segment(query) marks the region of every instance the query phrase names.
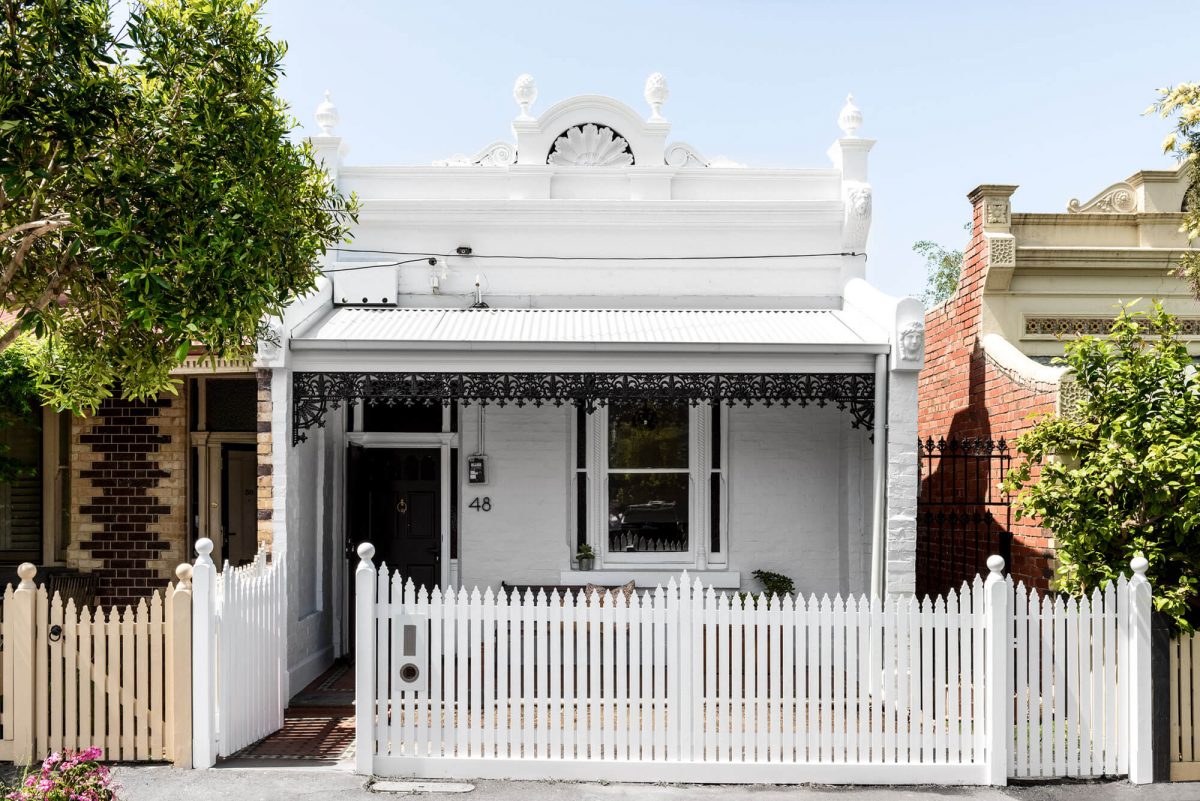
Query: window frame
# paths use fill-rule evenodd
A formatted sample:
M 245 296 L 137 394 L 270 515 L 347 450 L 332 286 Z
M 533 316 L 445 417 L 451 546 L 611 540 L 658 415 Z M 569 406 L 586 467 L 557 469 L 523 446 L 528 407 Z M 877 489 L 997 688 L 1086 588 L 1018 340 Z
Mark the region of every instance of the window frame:
M 659 568 L 664 569 L 706 568 L 710 562 L 726 562 L 728 548 L 724 522 L 726 515 L 725 491 L 726 415 L 718 404 L 688 404 L 688 466 L 684 468 L 616 468 L 609 466 L 609 410 L 607 406 L 598 407 L 592 414 L 576 414 L 570 469 L 573 479 L 573 542 L 590 544 L 596 556 L 595 569 Z M 683 474 L 688 476 L 688 550 L 675 552 L 630 552 L 609 550 L 609 477 L 613 474 Z M 718 475 L 719 507 L 715 521 L 711 514 L 710 499 L 714 474 Z M 712 551 L 712 525 L 718 523 L 721 551 Z M 713 433 L 722 438 L 718 445 L 720 464 L 713 462 Z M 720 428 L 714 433 L 711 422 L 714 411 L 722 416 Z M 587 532 L 580 532 L 579 527 L 586 520 Z M 580 510 L 581 492 L 584 509 Z M 579 431 L 581 420 L 585 430 Z M 581 458 L 580 447 L 586 449 Z

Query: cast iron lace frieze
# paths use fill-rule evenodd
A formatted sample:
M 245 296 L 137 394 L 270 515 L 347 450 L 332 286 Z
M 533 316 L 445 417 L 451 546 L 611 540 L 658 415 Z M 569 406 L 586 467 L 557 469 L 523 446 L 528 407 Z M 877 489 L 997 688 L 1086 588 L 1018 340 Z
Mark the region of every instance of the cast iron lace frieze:
M 295 372 L 293 378 L 293 444 L 306 440 L 306 429 L 324 426 L 327 411 L 361 400 L 369 404 L 444 405 L 459 401 L 499 405 L 577 405 L 590 412 L 610 402 L 680 401 L 694 404 L 720 402 L 730 405 L 831 405 L 850 413 L 852 427 L 873 430 L 875 378 L 872 374 L 825 373 L 803 374 L 673 374 L 651 373 L 619 374 L 563 373 L 399 373 Z

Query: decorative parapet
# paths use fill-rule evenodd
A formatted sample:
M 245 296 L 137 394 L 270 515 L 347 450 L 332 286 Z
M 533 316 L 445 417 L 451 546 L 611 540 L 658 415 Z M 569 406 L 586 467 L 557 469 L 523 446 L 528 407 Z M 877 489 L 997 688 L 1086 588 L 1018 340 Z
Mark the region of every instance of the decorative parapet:
M 990 364 L 1015 383 L 1039 393 L 1057 395 L 1064 375 L 1069 371 L 1064 368 L 1047 365 L 1032 360 L 1001 335 L 992 333 L 985 335 L 980 342 L 985 357 Z
M 1082 204 L 1078 199 L 1070 200 L 1067 207 L 1068 213 L 1119 214 L 1135 213 L 1137 209 L 1137 200 L 1136 189 L 1127 182 L 1119 182 L 1108 187 L 1098 194 Z

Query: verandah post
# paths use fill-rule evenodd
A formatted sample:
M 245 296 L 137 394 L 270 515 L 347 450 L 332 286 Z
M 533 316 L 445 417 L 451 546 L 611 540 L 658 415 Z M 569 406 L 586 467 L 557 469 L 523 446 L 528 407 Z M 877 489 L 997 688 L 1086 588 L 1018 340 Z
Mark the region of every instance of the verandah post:
M 1151 630 L 1151 586 L 1146 576 L 1148 561 L 1140 556 L 1130 560 L 1133 574 L 1128 587 L 1127 623 L 1125 643 L 1129 673 L 1126 689 L 1128 693 L 1129 781 L 1135 784 L 1149 783 L 1153 780 L 1152 723 Z
M 375 622 L 376 616 L 375 599 L 376 571 L 372 561 L 375 551 L 374 546 L 368 542 L 362 542 L 357 549 L 360 560 L 355 572 L 355 683 L 356 750 L 355 769 L 357 774 L 370 775 L 373 771 L 373 759 L 375 751 L 376 676 L 375 671 Z
M 28 765 L 33 762 L 36 735 L 35 726 L 35 635 L 34 614 L 36 595 L 36 586 L 33 581 L 36 574 L 36 566 L 27 562 L 18 567 L 20 582 L 12 597 L 12 609 L 4 609 L 6 635 L 10 638 L 2 645 L 13 650 L 13 698 L 3 698 L 5 704 L 12 704 L 13 746 L 13 762 L 17 765 Z
M 192 767 L 197 768 L 209 768 L 216 764 L 216 721 L 217 704 L 214 645 L 216 632 L 215 617 L 215 596 L 216 568 L 210 556 L 214 546 L 209 538 L 200 538 L 195 545 L 197 556 L 192 573 Z
M 1001 573 L 1005 564 L 1004 559 L 998 555 L 991 555 L 986 562 L 990 572 L 984 585 L 985 643 L 986 651 L 984 667 L 985 693 L 985 747 L 988 784 L 1001 786 L 1007 784 L 1008 757 L 1012 728 L 1010 721 L 1012 702 L 1011 686 L 1012 682 L 1010 588 Z

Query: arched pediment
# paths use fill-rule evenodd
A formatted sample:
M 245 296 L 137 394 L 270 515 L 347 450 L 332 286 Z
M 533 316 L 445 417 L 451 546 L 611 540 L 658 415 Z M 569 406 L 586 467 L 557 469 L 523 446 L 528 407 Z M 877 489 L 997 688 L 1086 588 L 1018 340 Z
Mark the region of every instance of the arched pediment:
M 518 165 L 545 165 L 554 151 L 556 141 L 572 130 L 592 136 L 585 126 L 595 126 L 596 133 L 607 147 L 607 137 L 603 129 L 613 132 L 612 138 L 620 137 L 628 147 L 636 166 L 660 166 L 664 164 L 664 148 L 670 124 L 664 120 L 644 120 L 629 106 L 612 98 L 594 95 L 584 95 L 570 98 L 555 104 L 533 119 L 518 119 L 512 124 L 517 143 Z

